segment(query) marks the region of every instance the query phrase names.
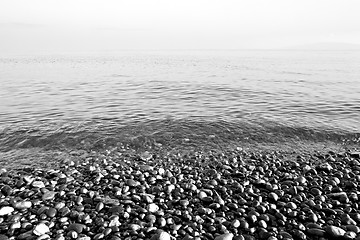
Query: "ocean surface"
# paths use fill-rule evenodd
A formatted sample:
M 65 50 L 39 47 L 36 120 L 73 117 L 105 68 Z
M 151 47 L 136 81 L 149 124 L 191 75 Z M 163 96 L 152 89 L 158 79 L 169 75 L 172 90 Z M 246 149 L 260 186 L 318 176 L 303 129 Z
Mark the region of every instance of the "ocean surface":
M 269 144 L 299 143 L 332 142 L 341 144 L 360 141 L 360 51 L 254 51 L 126 51 L 113 53 L 28 56 L 0 56 L 0 162 L 8 163 L 22 157 L 22 165 L 27 155 L 47 151 L 61 151 L 68 149 L 105 149 L 112 146 L 128 146 L 136 148 L 220 148 L 251 143 L 264 145 Z M 30 161 L 37 161 L 35 156 Z

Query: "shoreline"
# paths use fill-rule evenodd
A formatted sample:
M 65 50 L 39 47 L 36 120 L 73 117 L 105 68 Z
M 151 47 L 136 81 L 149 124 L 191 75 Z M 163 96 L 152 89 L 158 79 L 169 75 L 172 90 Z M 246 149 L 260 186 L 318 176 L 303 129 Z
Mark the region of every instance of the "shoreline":
M 353 150 L 340 149 L 327 152 L 315 151 L 296 153 L 296 148 L 288 151 L 252 150 L 246 147 L 230 150 L 206 152 L 185 150 L 174 154 L 179 150 L 167 151 L 167 155 L 156 154 L 150 151 L 139 152 L 134 149 L 122 149 L 116 148 L 99 152 L 73 151 L 54 169 L 28 167 L 21 170 L 1 171 L 0 226 L 0 239 L 167 239 L 171 236 L 177 239 L 319 239 L 354 239 L 359 236 L 360 210 L 357 203 L 359 194 L 360 174 L 360 153 Z
M 203 154 L 210 154 L 216 152 L 224 153 L 236 151 L 245 151 L 250 153 L 267 154 L 277 152 L 287 157 L 296 157 L 296 155 L 305 155 L 309 156 L 315 153 L 320 154 L 325 154 L 330 151 L 335 152 L 347 152 L 359 150 L 359 139 L 351 140 L 344 142 L 304 140 L 297 141 L 293 139 L 285 139 L 280 142 L 258 142 L 254 140 L 244 141 L 239 142 L 231 141 L 216 144 L 212 140 L 208 145 L 187 139 L 187 142 L 171 141 L 167 142 L 166 145 L 159 144 L 155 140 L 147 142 L 147 138 L 145 137 L 140 141 L 135 143 L 131 141 L 126 143 L 119 142 L 115 144 L 106 145 L 106 141 L 99 144 L 95 143 L 91 145 L 83 147 L 76 146 L 72 147 L 67 146 L 49 147 L 30 147 L 32 146 L 23 147 L 19 146 L 11 149 L 2 149 L 0 152 L 0 163 L 4 165 L 7 170 L 13 171 L 20 170 L 25 167 L 26 168 L 57 169 L 61 163 L 67 159 L 76 159 L 81 155 L 88 156 L 107 154 L 110 152 L 117 152 L 130 155 L 135 159 L 144 152 L 150 152 L 161 157 L 165 157 L 169 155 L 184 155 L 191 153 L 199 152 Z

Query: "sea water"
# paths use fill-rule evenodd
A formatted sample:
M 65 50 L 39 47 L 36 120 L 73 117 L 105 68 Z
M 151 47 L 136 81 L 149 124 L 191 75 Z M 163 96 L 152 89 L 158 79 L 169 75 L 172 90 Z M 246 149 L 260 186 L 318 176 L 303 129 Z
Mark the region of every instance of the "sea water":
M 1 162 L 15 160 L 16 152 L 23 151 L 30 152 L 34 149 L 50 151 L 57 149 L 105 148 L 120 144 L 127 144 L 139 147 L 182 147 L 191 146 L 195 148 L 208 147 L 212 148 L 223 147 L 229 144 L 241 145 L 250 142 L 265 144 L 276 142 L 280 145 L 285 141 L 329 141 L 338 142 L 358 139 L 360 130 L 360 51 L 254 51 L 129 51 L 105 53 L 43 55 L 35 56 L 0 56 L 0 153 Z

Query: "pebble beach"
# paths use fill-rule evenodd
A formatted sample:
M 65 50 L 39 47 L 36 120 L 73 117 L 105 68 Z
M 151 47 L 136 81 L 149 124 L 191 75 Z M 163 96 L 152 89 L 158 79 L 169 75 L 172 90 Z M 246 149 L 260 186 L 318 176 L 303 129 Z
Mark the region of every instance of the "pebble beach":
M 0 177 L 0 239 L 79 239 L 83 240 L 98 239 L 120 240 L 139 239 L 165 240 L 174 239 L 201 239 L 218 240 L 263 239 L 267 240 L 286 239 L 360 239 L 360 210 L 359 206 L 360 160 L 360 152 L 352 150 L 333 152 L 305 154 L 285 154 L 281 152 L 252 152 L 239 148 L 235 150 L 162 154 L 148 151 L 140 153 L 126 149 L 116 148 L 100 152 L 90 151 L 73 151 L 70 158 L 63 161 L 54 169 L 28 168 L 12 170 L 1 169 Z
M 0 240 L 76 240 L 148 240 L 325 240 L 360 239 L 360 130 L 359 68 L 360 56 L 357 51 L 239 50 L 207 50 L 165 51 L 127 51 L 100 53 L 72 53 L 0 57 Z

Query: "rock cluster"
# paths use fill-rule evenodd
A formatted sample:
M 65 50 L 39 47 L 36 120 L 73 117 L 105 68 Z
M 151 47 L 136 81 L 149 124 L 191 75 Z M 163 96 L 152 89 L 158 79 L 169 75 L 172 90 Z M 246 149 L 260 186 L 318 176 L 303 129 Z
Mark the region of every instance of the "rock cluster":
M 79 239 L 83 240 L 92 239 L 151 239 L 155 240 L 186 239 L 207 239 L 216 240 L 263 239 L 267 240 L 286 239 L 360 239 L 360 211 L 359 206 L 360 156 L 351 152 L 304 155 L 287 157 L 277 152 L 265 154 L 236 150 L 220 153 L 214 152 L 206 153 L 196 152 L 185 155 L 175 154 L 156 156 L 147 153 L 137 156 L 122 154 L 114 152 L 91 154 L 78 159 L 63 162 L 58 169 L 25 169 L 14 172 L 0 171 L 0 240 L 11 239 Z

